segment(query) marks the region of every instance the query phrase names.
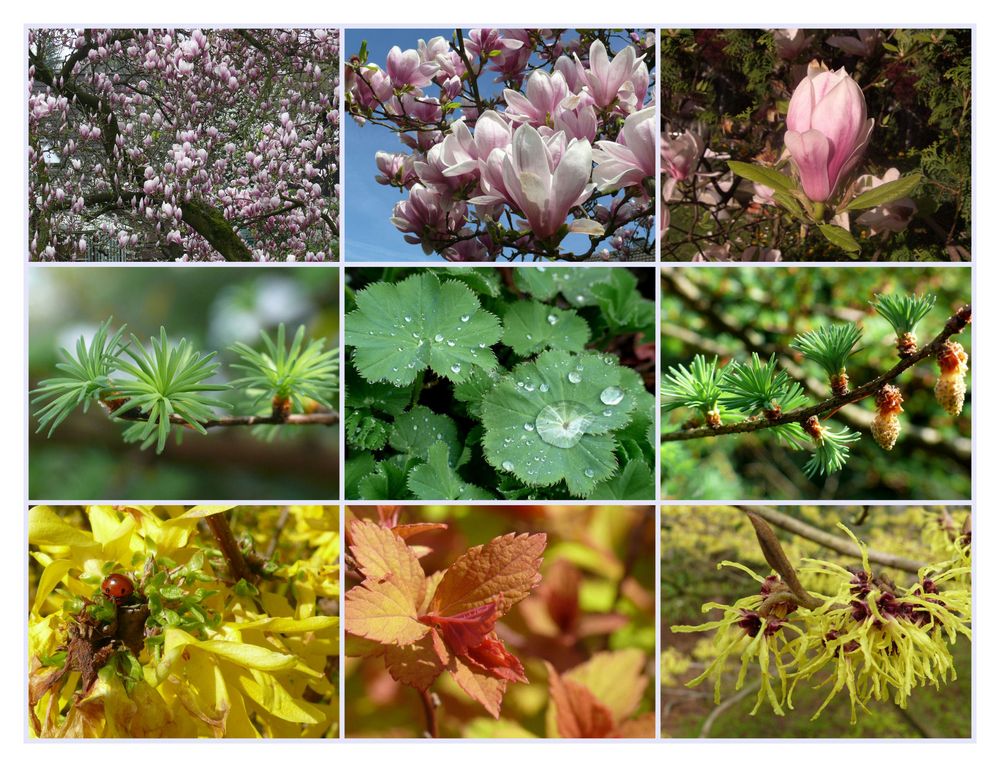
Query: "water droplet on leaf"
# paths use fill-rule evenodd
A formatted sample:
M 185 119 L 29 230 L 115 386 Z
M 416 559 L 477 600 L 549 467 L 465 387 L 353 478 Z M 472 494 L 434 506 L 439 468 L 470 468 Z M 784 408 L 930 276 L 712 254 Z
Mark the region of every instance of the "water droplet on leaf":
M 578 403 L 563 401 L 544 407 L 536 418 L 535 427 L 539 436 L 548 444 L 562 448 L 570 448 L 577 444 L 583 436 L 593 420 L 593 415 L 585 408 Z
M 616 405 L 620 403 L 624 397 L 624 393 L 622 389 L 618 387 L 613 386 L 605 388 L 601 393 L 600 400 L 607 405 Z
M 569 373 L 567 377 L 569 382 L 573 384 L 581 383 L 580 382 L 582 379 L 580 372 L 574 370 Z

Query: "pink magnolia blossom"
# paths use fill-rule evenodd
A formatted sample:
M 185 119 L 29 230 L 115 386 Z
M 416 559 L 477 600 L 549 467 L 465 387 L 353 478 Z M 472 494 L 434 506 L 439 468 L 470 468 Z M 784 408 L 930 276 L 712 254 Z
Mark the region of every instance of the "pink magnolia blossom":
M 432 61 L 425 61 L 417 51 L 413 50 L 402 51 L 399 46 L 392 46 L 386 61 L 386 69 L 393 86 L 398 89 L 410 86 L 419 88 L 432 83 L 432 76 L 437 73 L 439 67 Z
M 875 234 L 886 232 L 901 232 L 908 226 L 917 211 L 916 203 L 910 198 L 903 197 L 865 212 L 859 216 L 856 221 L 860 226 L 867 227 Z M 859 194 L 900 178 L 900 172 L 895 168 L 891 168 L 880 178 L 873 175 L 862 175 L 855 181 L 854 191 Z
M 687 180 L 692 176 L 697 166 L 698 161 L 704 151 L 704 142 L 700 137 L 690 131 L 685 131 L 681 136 L 673 137 L 664 133 L 661 145 L 661 161 L 664 172 L 677 181 Z
M 507 105 L 505 115 L 517 124 L 526 123 L 535 127 L 552 126 L 556 115 L 561 111 L 561 104 L 570 92 L 564 76 L 558 71 L 551 75 L 541 70 L 536 70 L 529 76 L 525 94 L 508 88 L 503 91 L 504 100 Z
M 514 133 L 510 151 L 494 150 L 489 160 L 500 168 L 504 195 L 525 217 L 532 232 L 538 238 L 545 239 L 553 236 L 563 227 L 570 210 L 588 199 L 594 188 L 590 181 L 592 166 L 592 147 L 586 140 L 571 139 L 566 143 L 564 134 L 555 134 L 547 143 L 533 126 L 521 125 Z M 572 231 L 587 231 L 588 224 L 597 224 L 589 221 L 578 226 Z M 493 201 L 487 197 L 481 201 L 488 203 Z
M 816 202 L 826 202 L 834 193 L 844 178 L 859 162 L 870 137 L 874 121 L 868 117 L 864 94 L 858 85 L 843 68 L 835 72 L 826 71 L 811 67 L 809 73 L 798 85 L 789 103 L 785 144 L 795 164 L 803 190 L 808 198 Z
M 591 45 L 589 53 L 589 68 L 585 72 L 588 89 L 597 107 L 607 107 L 620 99 L 635 104 L 635 85 L 632 78 L 636 70 L 643 71 L 647 68 L 640 58 L 637 63 L 635 50 L 631 45 L 623 48 L 610 60 L 603 41 L 595 40 Z
M 642 186 L 644 180 L 655 176 L 657 137 L 657 118 L 655 106 L 628 115 L 616 142 L 598 140 L 594 158 L 596 165 L 593 176 L 598 188 L 602 191 L 616 190 L 626 186 Z

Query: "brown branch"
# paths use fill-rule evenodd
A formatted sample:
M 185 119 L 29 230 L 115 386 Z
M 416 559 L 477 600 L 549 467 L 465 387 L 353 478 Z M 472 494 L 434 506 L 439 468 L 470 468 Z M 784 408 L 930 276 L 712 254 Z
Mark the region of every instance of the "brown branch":
M 436 710 L 439 703 L 436 699 L 436 695 L 427 690 L 418 690 L 425 717 L 426 726 L 424 736 L 431 738 L 439 738 L 439 731 L 436 716 Z
M 851 540 L 826 532 L 777 510 L 764 507 L 742 507 L 738 507 L 750 516 L 751 520 L 756 516 L 775 526 L 827 548 L 850 557 L 860 558 L 861 554 L 859 547 Z M 870 562 L 909 573 L 916 574 L 923 566 L 920 562 L 904 557 L 869 549 L 868 558 Z
M 935 354 L 951 336 L 961 332 L 971 319 L 971 305 L 965 305 L 953 314 L 937 336 L 913 355 L 899 362 L 884 374 L 842 395 L 832 397 L 815 405 L 801 408 L 785 413 L 773 419 L 752 418 L 744 421 L 715 427 L 708 426 L 666 433 L 661 437 L 664 442 L 705 438 L 740 433 L 748 433 L 785 424 L 802 422 L 811 417 L 831 414 L 845 405 L 855 403 L 875 394 L 887 383 L 891 383 L 905 371 L 922 360 Z
M 339 421 L 339 414 L 332 412 L 316 412 L 318 413 L 281 415 L 272 414 L 264 416 L 224 416 L 199 422 L 202 427 L 207 428 L 264 425 L 333 425 Z M 129 413 L 114 416 L 119 420 L 142 422 L 148 421 L 147 417 L 139 413 Z M 170 415 L 170 424 L 184 426 L 190 426 L 189 422 L 177 415 Z
M 234 582 L 244 580 L 250 583 L 254 580 L 250 570 L 228 523 L 225 512 L 206 517 L 205 521 L 217 543 L 227 563 L 230 574 Z

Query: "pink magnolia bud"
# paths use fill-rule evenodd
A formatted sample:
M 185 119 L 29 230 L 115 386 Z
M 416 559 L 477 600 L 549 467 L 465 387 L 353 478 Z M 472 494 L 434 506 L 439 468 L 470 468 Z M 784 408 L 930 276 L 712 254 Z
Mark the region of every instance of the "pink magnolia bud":
M 833 194 L 844 177 L 859 162 L 870 137 L 874 121 L 868 117 L 864 95 L 860 87 L 843 68 L 834 72 L 825 71 L 810 67 L 810 71 L 797 87 L 789 103 L 785 144 L 795 164 L 803 190 L 808 198 L 816 202 L 826 202 Z

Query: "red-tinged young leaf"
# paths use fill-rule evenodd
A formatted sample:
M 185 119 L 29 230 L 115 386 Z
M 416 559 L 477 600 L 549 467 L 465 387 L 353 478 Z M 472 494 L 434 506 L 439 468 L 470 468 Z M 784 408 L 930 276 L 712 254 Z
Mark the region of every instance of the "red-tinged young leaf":
M 493 629 L 497 619 L 497 602 L 491 602 L 455 615 L 443 616 L 428 614 L 418 618 L 422 623 L 438 628 L 441 632 L 445 642 L 452 652 L 461 655 L 468 654 L 469 650 L 482 644 L 485 638 Z
M 413 583 L 402 583 L 392 575 L 384 581 L 368 580 L 348 591 L 345 597 L 345 609 L 344 628 L 349 633 L 385 644 L 408 645 L 420 640 L 430 631 L 429 627 L 419 622 Z
M 625 720 L 636 712 L 642 700 L 642 696 L 648 685 L 650 679 L 642 674 L 646 661 L 645 654 L 640 650 L 635 648 L 616 651 L 598 653 L 584 663 L 565 673 L 563 678 L 586 687 L 611 713 L 616 724 Z
M 455 681 L 463 691 L 483 706 L 489 714 L 498 719 L 500 714 L 501 703 L 506 690 L 507 682 L 488 673 L 458 656 L 452 656 L 448 669 Z
M 413 523 L 411 524 L 396 525 L 391 528 L 394 533 L 401 538 L 406 541 L 415 536 L 428 532 L 446 530 L 449 525 L 442 523 Z
M 541 579 L 539 570 L 546 541 L 546 534 L 512 534 L 493 539 L 487 544 L 472 548 L 459 558 L 445 573 L 431 601 L 431 612 L 438 615 L 455 615 L 496 600 L 498 615 L 502 616 L 515 604 L 525 598 Z
M 466 656 L 471 661 L 498 677 L 513 682 L 528 682 L 524 669 L 518 658 L 508 651 L 501 640 L 494 633 L 484 639 L 478 646 L 470 649 Z
M 351 523 L 352 542 L 351 550 L 358 567 L 368 580 L 381 581 L 391 579 L 405 593 L 409 595 L 414 606 L 419 605 L 423 598 L 425 579 L 423 570 L 417 558 L 404 541 L 392 531 L 368 520 L 356 520 Z
M 385 662 L 387 670 L 394 680 L 402 684 L 414 687 L 419 690 L 427 690 L 444 670 L 448 664 L 450 657 L 440 637 L 436 632 L 430 631 L 425 637 L 413 644 L 400 647 L 393 645 L 385 647 Z
M 550 663 L 546 662 L 549 676 L 549 684 L 550 700 L 554 708 L 556 729 L 559 736 L 565 738 L 603 738 L 612 737 L 615 730 L 615 723 L 611 711 L 596 698 L 593 693 L 581 684 L 560 676 Z

